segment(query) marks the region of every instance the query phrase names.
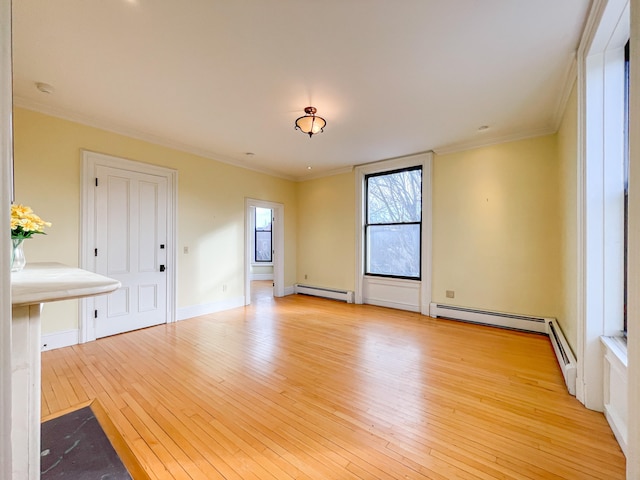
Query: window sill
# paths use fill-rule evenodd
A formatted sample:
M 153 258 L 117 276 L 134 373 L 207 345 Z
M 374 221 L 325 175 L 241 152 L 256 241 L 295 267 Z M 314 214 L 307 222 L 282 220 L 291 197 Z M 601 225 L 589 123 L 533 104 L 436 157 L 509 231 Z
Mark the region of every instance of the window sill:
M 606 348 L 608 353 L 614 356 L 625 367 L 627 367 L 627 346 L 626 339 L 621 336 L 602 336 L 601 341 Z
M 369 274 L 365 274 L 362 276 L 370 281 L 388 282 L 401 284 L 403 283 L 410 284 L 420 284 L 422 280 L 418 279 L 386 276 L 382 275 Z

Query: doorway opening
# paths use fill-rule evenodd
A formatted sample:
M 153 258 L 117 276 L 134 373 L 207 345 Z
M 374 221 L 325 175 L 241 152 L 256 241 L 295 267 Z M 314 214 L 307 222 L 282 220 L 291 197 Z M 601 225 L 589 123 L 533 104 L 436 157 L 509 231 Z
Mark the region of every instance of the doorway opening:
M 247 198 L 245 204 L 245 306 L 260 298 L 284 296 L 284 205 L 279 203 Z

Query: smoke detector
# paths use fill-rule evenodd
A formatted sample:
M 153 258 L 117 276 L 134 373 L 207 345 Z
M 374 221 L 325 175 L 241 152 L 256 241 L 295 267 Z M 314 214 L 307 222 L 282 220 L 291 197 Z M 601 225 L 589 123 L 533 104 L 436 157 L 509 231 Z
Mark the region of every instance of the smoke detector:
M 49 84 L 41 82 L 36 82 L 35 85 L 38 90 L 43 93 L 50 94 L 52 94 L 54 90 L 53 86 Z

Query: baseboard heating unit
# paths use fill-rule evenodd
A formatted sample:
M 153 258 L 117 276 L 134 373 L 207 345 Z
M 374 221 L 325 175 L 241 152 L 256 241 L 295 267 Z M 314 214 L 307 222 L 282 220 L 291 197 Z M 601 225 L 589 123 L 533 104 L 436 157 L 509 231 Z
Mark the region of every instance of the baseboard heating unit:
M 561 330 L 554 319 L 548 322 L 548 334 L 562 372 L 569 392 L 572 395 L 576 395 L 577 362 Z
M 430 303 L 430 316 L 464 321 L 503 328 L 532 332 L 548 335 L 566 384 L 570 394 L 575 395 L 577 362 L 555 318 L 538 317 L 474 309 L 443 304 Z
M 295 293 L 315 296 L 338 300 L 344 301 L 348 303 L 353 303 L 354 299 L 354 292 L 352 291 L 333 289 L 323 287 L 319 287 L 307 285 L 295 284 Z

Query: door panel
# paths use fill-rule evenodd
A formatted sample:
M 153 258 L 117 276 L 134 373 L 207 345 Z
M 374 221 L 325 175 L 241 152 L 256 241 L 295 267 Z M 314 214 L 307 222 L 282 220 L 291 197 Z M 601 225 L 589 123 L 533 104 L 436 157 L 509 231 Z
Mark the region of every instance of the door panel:
M 167 284 L 166 273 L 160 271 L 160 265 L 166 265 L 167 213 L 167 185 L 166 178 L 112 167 L 96 166 L 98 182 L 96 189 L 96 239 L 97 247 L 96 270 L 100 273 L 120 281 L 123 287 L 105 298 L 104 302 L 97 300 L 96 334 L 97 338 L 160 324 L 167 322 Z

